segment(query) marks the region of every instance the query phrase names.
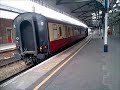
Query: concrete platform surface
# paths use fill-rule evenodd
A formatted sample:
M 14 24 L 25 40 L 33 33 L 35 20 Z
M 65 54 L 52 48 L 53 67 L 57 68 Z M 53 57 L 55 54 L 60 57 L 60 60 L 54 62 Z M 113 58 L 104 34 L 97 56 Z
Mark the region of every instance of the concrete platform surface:
M 93 35 L 93 38 L 89 44 L 84 48 L 68 63 L 53 76 L 47 82 L 41 86 L 38 90 L 120 90 L 120 38 L 118 38 L 110 37 L 108 41 L 109 47 L 109 51 L 108 53 L 104 53 L 103 50 L 103 40 L 95 36 L 95 38 Z M 27 89 L 29 90 L 34 88 L 35 86 L 36 88 L 41 81 L 39 80 L 30 87 Z M 38 89 L 33 89 L 35 90 L 37 90 Z

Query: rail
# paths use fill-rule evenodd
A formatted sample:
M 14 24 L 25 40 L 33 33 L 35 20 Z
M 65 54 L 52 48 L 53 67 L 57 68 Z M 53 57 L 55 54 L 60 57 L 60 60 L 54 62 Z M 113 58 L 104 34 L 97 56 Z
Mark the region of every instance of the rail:
M 0 60 L 0 67 L 1 67 L 11 64 L 12 63 L 14 63 L 20 60 L 14 58 L 13 56 L 12 58 L 6 59 L 4 59 Z
M 16 49 L 16 47 L 15 43 L 11 43 L 7 44 L 1 44 L 0 47 L 0 67 L 13 63 L 17 61 L 19 61 L 14 58 L 14 53 Z

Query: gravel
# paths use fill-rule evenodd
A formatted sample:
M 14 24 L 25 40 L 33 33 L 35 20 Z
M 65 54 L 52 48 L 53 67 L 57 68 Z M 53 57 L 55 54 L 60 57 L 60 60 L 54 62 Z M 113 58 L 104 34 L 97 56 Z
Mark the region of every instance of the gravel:
M 10 51 L 8 51 L 0 53 L 0 60 L 4 59 L 4 60 L 14 57 L 14 55 L 16 51 L 14 50 Z
M 23 62 L 25 61 L 18 61 L 18 62 L 10 64 L 6 66 L 2 67 L 0 67 L 0 82 L 7 78 L 8 78 L 26 69 L 27 68 L 29 67 Z

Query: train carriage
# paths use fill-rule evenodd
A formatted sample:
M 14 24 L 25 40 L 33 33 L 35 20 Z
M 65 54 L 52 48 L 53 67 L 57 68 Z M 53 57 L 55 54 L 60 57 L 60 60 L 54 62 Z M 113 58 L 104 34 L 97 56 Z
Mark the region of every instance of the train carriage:
M 50 54 L 54 53 L 60 49 L 65 47 L 66 46 L 71 44 L 78 40 L 82 39 L 80 38 L 84 38 L 88 35 L 88 31 L 87 28 L 83 27 L 60 21 L 54 19 L 48 18 L 42 15 L 36 13 L 30 12 L 26 13 L 21 14 L 14 19 L 14 23 L 13 24 L 14 28 L 16 31 L 16 45 L 18 53 L 16 55 L 17 59 L 19 57 L 20 59 L 24 58 L 31 62 L 31 61 L 35 63 L 39 62 L 39 60 L 42 60 L 49 56 Z

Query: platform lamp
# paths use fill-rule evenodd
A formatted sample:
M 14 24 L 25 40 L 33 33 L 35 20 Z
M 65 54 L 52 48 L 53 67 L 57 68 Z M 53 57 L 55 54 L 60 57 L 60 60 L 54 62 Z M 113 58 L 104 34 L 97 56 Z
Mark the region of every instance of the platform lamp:
M 33 4 L 32 11 L 35 12 L 35 6 Z
M 108 39 L 107 35 L 108 27 L 107 29 L 108 25 L 108 18 L 109 6 L 109 0 L 104 0 L 105 6 L 104 4 L 105 12 L 105 26 L 104 39 L 104 52 L 108 52 L 108 48 L 107 37 Z

